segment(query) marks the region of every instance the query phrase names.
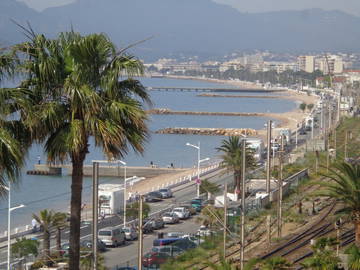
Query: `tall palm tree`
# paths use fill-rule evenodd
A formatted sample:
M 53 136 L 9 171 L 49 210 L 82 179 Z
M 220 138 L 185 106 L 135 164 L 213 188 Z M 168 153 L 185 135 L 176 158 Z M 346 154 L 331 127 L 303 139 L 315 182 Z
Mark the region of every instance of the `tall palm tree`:
M 23 104 L 26 102 L 23 98 L 24 90 L 20 88 L 13 89 L 9 88 L 0 88 L 0 196 L 5 195 L 5 188 L 7 181 L 15 181 L 19 175 L 21 166 L 23 165 L 25 153 L 28 145 L 25 142 L 28 137 L 26 131 L 20 121 L 12 116 L 13 113 L 17 111 L 18 103 Z M 16 58 L 13 53 L 9 53 L 7 49 L 0 49 L 0 86 L 4 78 L 5 79 L 13 76 L 16 62 Z
M 23 109 L 22 119 L 31 131 L 33 139 L 44 144 L 49 161 L 71 161 L 72 165 L 70 232 L 69 270 L 79 270 L 80 248 L 80 226 L 83 177 L 83 167 L 86 156 L 89 151 L 89 138 L 94 137 L 95 145 L 102 148 L 109 160 L 113 158 L 120 158 L 128 152 L 129 146 L 137 152 L 143 152 L 143 145 L 147 138 L 148 132 L 146 123 L 147 117 L 143 105 L 144 101 L 150 103 L 150 99 L 144 87 L 132 77 L 143 74 L 143 67 L 140 61 L 123 51 L 117 52 L 113 43 L 103 34 L 94 34 L 83 36 L 75 32 L 61 33 L 57 39 L 51 40 L 42 35 L 37 35 L 31 31 L 27 31 L 31 40 L 18 46 L 17 49 L 29 58 L 22 63 L 29 75 L 23 82 L 22 86 L 32 92 L 29 96 L 33 104 Z
M 62 212 L 55 212 L 57 213 L 54 213 L 52 224 L 54 228 L 55 226 L 56 232 L 56 244 L 59 255 L 61 254 L 61 233 L 64 228 L 68 225 L 67 222 L 67 214 Z
M 222 140 L 221 146 L 216 148 L 217 152 L 222 152 L 221 158 L 223 159 L 222 166 L 228 170 L 234 172 L 234 186 L 236 190 L 240 193 L 240 189 L 242 176 L 242 139 L 238 136 L 231 136 L 226 140 Z M 252 168 L 256 165 L 253 150 L 248 147 L 246 149 L 246 169 Z
M 33 217 L 38 223 L 42 229 L 43 233 L 43 255 L 45 262 L 49 263 L 50 261 L 50 231 L 52 227 L 54 219 L 54 211 L 45 209 L 40 211 L 38 215 L 34 214 L 33 213 Z
M 325 175 L 331 180 L 328 182 L 324 182 L 318 183 L 326 188 L 325 189 L 317 193 L 317 195 L 330 197 L 335 199 L 341 203 L 342 208 L 338 212 L 339 214 L 343 214 L 350 218 L 354 225 L 355 233 L 355 242 L 358 247 L 360 247 L 360 165 L 356 164 L 354 165 L 344 162 L 333 165 L 329 173 Z

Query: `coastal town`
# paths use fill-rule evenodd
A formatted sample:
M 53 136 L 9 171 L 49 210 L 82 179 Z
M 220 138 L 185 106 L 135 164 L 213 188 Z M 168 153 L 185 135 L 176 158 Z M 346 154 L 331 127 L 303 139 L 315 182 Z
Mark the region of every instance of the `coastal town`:
M 227 0 L 180 1 L 174 0 L 101 1 L 59 0 L 57 4 L 39 0 L 2 0 L 0 6 L 0 108 L 0 270 L 301 270 L 360 270 L 360 49 L 356 43 L 360 33 L 360 9 L 357 4 L 326 0 L 327 5 L 310 2 L 301 7 L 289 2 L 285 5 L 274 0 L 270 8 L 265 0 L 254 3 L 231 3 Z

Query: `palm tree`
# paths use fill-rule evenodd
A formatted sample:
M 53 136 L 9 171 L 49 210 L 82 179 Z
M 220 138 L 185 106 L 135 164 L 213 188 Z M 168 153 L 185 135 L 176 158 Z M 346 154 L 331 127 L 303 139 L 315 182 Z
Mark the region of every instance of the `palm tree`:
M 35 257 L 38 255 L 39 240 L 27 239 L 24 237 L 20 239 L 16 239 L 16 242 L 11 245 L 11 253 L 15 255 L 18 258 L 24 258 L 25 264 L 27 256 L 32 255 Z
M 45 209 L 40 211 L 38 215 L 34 214 L 33 213 L 33 218 L 37 221 L 42 229 L 43 233 L 43 256 L 46 263 L 47 264 L 49 264 L 50 254 L 50 231 L 52 227 L 54 219 L 54 211 Z
M 59 255 L 61 254 L 61 233 L 64 228 L 68 225 L 67 222 L 67 217 L 68 217 L 66 213 L 59 212 L 55 212 L 57 213 L 54 213 L 52 224 L 56 229 L 56 244 Z
M 216 148 L 217 152 L 222 152 L 221 158 L 223 159 L 222 163 L 222 167 L 227 168 L 228 171 L 234 171 L 234 186 L 236 191 L 240 193 L 240 187 L 242 176 L 242 139 L 237 136 L 231 136 L 226 140 L 222 140 L 221 146 Z M 255 160 L 253 150 L 248 147 L 246 149 L 246 169 L 252 168 L 256 165 Z
M 278 257 L 272 257 L 262 262 L 261 265 L 260 269 L 263 270 L 284 270 L 291 269 L 292 264 L 285 259 L 286 258 Z
M 26 132 L 20 122 L 12 117 L 9 116 L 17 110 L 17 103 L 26 102 L 21 98 L 23 93 L 23 89 L 0 88 L 0 196 L 5 194 L 5 188 L 7 181 L 15 181 L 19 175 L 21 166 L 23 165 L 26 148 L 25 140 L 26 136 Z M 15 61 L 14 56 L 10 54 L 4 49 L 0 49 L 0 85 L 3 78 L 10 78 L 13 74 Z
M 71 161 L 72 167 L 70 231 L 69 270 L 78 270 L 80 255 L 80 226 L 84 160 L 89 151 L 89 138 L 93 136 L 96 146 L 101 147 L 109 160 L 113 158 L 120 158 L 128 152 L 129 146 L 137 152 L 143 152 L 143 145 L 147 138 L 148 132 L 146 122 L 147 116 L 143 107 L 143 102 L 150 102 L 149 96 L 140 82 L 132 78 L 143 73 L 143 67 L 140 61 L 122 51 L 117 52 L 113 43 L 103 34 L 93 34 L 85 36 L 73 32 L 61 33 L 57 39 L 51 40 L 42 35 L 37 35 L 30 30 L 28 34 L 31 40 L 18 46 L 17 49 L 29 58 L 22 64 L 28 73 L 27 79 L 23 81 L 22 86 L 32 92 L 29 96 L 33 104 L 23 109 L 22 120 L 32 132 L 32 136 L 35 140 L 44 144 L 49 161 Z
M 360 246 L 360 165 L 356 164 L 354 165 L 344 162 L 333 165 L 334 166 L 330 170 L 329 174 L 325 175 L 331 180 L 328 182 L 324 182 L 318 183 L 326 188 L 325 189 L 315 194 L 322 196 L 330 197 L 335 199 L 341 203 L 342 208 L 338 212 L 339 214 L 343 214 L 349 217 L 352 221 L 354 225 L 355 233 L 355 242 L 358 247 Z

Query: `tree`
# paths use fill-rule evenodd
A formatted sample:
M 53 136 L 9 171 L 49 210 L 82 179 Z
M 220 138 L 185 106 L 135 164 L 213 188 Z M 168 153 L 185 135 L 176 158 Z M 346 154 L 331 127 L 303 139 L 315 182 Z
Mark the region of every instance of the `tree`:
M 134 219 L 138 218 L 139 214 L 139 206 L 140 206 L 138 201 L 130 204 L 127 204 L 126 213 L 127 218 L 132 219 Z M 150 212 L 150 207 L 148 203 L 143 202 L 143 218 L 147 218 Z
M 25 258 L 25 263 L 26 261 L 26 257 L 30 255 L 34 255 L 36 257 L 38 254 L 39 240 L 27 239 L 24 237 L 20 239 L 16 239 L 16 242 L 11 245 L 11 253 L 15 255 L 18 258 Z
M 63 229 L 67 226 L 68 226 L 67 221 L 68 214 L 60 212 L 55 212 L 57 213 L 54 213 L 52 224 L 56 229 L 56 244 L 59 255 L 61 255 L 61 233 Z
M 45 209 L 40 211 L 38 215 L 34 214 L 33 213 L 33 218 L 39 223 L 41 228 L 42 228 L 43 234 L 43 257 L 47 265 L 51 264 L 50 263 L 50 231 L 52 227 L 54 219 L 54 211 Z
M 306 103 L 301 103 L 299 106 L 300 110 L 303 110 L 301 111 L 305 112 L 307 106 Z
M 309 112 L 310 111 L 314 108 L 314 104 L 312 102 L 311 104 L 307 104 L 307 108 Z
M 32 132 L 32 136 L 37 142 L 44 143 L 49 162 L 70 160 L 72 164 L 72 182 L 71 186 L 69 270 L 79 270 L 80 248 L 80 227 L 84 161 L 89 151 L 89 138 L 93 136 L 96 146 L 101 147 L 109 160 L 113 158 L 120 158 L 128 152 L 129 146 L 137 152 L 143 152 L 143 145 L 148 135 L 148 129 L 146 124 L 147 116 L 143 107 L 143 102 L 150 102 L 149 96 L 140 82 L 132 78 L 143 74 L 143 66 L 140 61 L 122 51 L 117 51 L 113 43 L 103 34 L 94 34 L 83 36 L 74 32 L 61 33 L 56 39 L 51 40 L 42 35 L 37 35 L 31 30 L 27 30 L 30 41 L 17 46 L 17 50 L 23 55 L 22 69 L 26 70 L 27 79 L 22 82 L 22 86 L 31 92 L 28 96 L 32 104 L 23 109 L 22 120 Z
M 222 140 L 221 146 L 216 148 L 217 152 L 222 152 L 221 156 L 222 160 L 221 166 L 225 168 L 229 171 L 234 171 L 234 186 L 236 190 L 240 193 L 240 187 L 242 176 L 242 140 L 237 136 L 231 136 L 226 140 Z M 256 163 L 253 150 L 246 146 L 246 169 L 250 169 L 255 167 Z
M 17 178 L 24 163 L 24 159 L 27 147 L 26 140 L 28 138 L 27 133 L 20 121 L 8 116 L 17 111 L 17 104 L 27 102 L 21 98 L 23 96 L 24 90 L 20 88 L 13 89 L 9 88 L 0 88 L 0 196 L 5 195 L 5 188 L 7 181 L 14 182 Z M 10 78 L 13 74 L 15 67 L 15 63 L 16 61 L 15 56 L 4 49 L 0 49 L 0 85 L 4 78 Z
M 285 259 L 286 258 L 278 257 L 274 257 L 267 259 L 260 263 L 261 266 L 260 267 L 261 270 L 283 270 L 292 269 L 292 264 Z
M 318 183 L 326 189 L 321 191 L 315 194 L 322 196 L 330 197 L 335 199 L 339 202 L 342 207 L 338 212 L 339 214 L 343 214 L 349 217 L 354 224 L 355 234 L 355 242 L 358 247 L 360 246 L 360 165 L 357 164 L 353 165 L 349 163 L 343 162 L 332 165 L 334 166 L 329 169 L 329 174 L 325 175 L 331 180 L 328 182 Z
M 315 244 L 312 247 L 313 252 L 313 256 L 304 260 L 301 264 L 305 269 L 318 270 L 338 270 L 338 264 L 341 260 L 335 256 L 334 252 L 331 248 L 335 246 L 337 242 L 335 238 L 328 238 L 324 237 L 317 240 Z
M 214 194 L 220 191 L 219 185 L 216 184 L 211 182 L 207 179 L 205 179 L 201 181 L 200 188 L 200 193 L 209 193 Z
M 348 269 L 351 270 L 360 270 L 360 249 L 355 245 L 353 245 L 346 249 L 345 253 L 348 254 Z

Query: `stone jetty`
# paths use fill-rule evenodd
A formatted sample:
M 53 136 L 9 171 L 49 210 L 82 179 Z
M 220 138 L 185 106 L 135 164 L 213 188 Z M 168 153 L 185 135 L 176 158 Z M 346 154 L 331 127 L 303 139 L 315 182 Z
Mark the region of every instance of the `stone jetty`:
M 255 129 L 243 128 L 245 129 L 225 128 L 179 128 L 176 127 L 172 128 L 167 128 L 161 129 L 155 132 L 155 133 L 162 134 L 183 134 L 204 135 L 225 136 L 238 136 L 243 135 L 250 136 L 254 136 L 258 135 L 257 131 Z
M 207 97 L 232 98 L 254 98 L 271 99 L 277 99 L 287 97 L 285 96 L 269 96 L 251 95 L 228 95 L 216 94 L 202 93 L 204 94 L 199 94 L 196 96 L 201 97 Z
M 201 115 L 220 116 L 253 116 L 264 117 L 268 116 L 268 114 L 262 113 L 245 113 L 239 112 L 241 113 L 233 112 L 208 112 L 188 111 L 174 111 L 170 109 L 166 108 L 156 108 L 154 109 L 146 111 L 150 114 L 159 114 L 164 115 L 168 114 L 171 115 Z

